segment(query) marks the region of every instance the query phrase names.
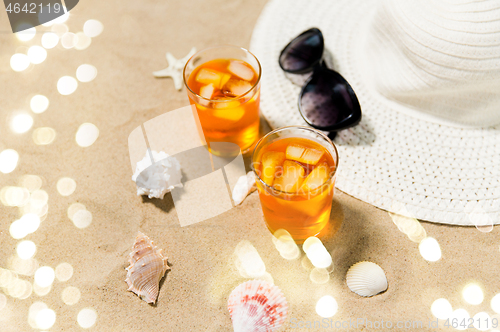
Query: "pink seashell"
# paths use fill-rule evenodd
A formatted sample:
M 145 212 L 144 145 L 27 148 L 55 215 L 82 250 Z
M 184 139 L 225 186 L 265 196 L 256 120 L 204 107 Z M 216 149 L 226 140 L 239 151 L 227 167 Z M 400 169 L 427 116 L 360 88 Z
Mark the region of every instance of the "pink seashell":
M 157 300 L 159 289 L 159 283 L 166 271 L 171 268 L 167 264 L 167 257 L 164 257 L 161 252 L 162 250 L 157 248 L 147 236 L 139 232 L 133 246 L 133 250 L 129 256 L 129 260 L 130 266 L 126 268 L 127 272 L 127 276 L 126 281 L 129 287 L 128 290 L 133 292 L 148 303 L 153 303 Z
M 252 280 L 241 284 L 232 291 L 228 300 L 228 308 L 233 324 L 233 328 L 235 332 L 269 332 L 277 330 L 285 321 L 288 311 L 288 305 L 286 299 L 280 289 L 276 286 L 268 282 L 260 280 Z

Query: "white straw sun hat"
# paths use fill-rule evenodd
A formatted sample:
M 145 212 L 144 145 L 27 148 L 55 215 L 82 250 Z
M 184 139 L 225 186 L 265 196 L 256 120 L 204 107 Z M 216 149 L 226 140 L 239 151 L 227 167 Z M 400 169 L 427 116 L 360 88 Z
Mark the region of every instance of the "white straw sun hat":
M 266 6 L 254 30 L 250 48 L 260 60 L 263 68 L 261 110 L 273 128 L 291 125 L 306 125 L 298 111 L 297 103 L 300 86 L 293 84 L 279 67 L 278 58 L 281 50 L 298 34 L 312 27 L 321 29 L 325 39 L 325 46 L 333 57 L 333 68 L 343 75 L 357 94 L 363 113 L 363 119 L 358 126 L 339 132 L 335 140 L 339 149 L 340 161 L 337 186 L 342 191 L 385 210 L 397 212 L 402 209 L 418 219 L 434 222 L 464 225 L 500 224 L 500 0 L 479 1 L 457 0 L 271 0 Z

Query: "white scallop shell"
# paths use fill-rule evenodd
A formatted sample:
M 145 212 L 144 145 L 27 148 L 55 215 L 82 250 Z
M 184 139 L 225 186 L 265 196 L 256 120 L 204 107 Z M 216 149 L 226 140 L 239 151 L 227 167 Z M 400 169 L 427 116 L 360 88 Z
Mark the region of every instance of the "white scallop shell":
M 288 311 L 288 305 L 286 299 L 280 289 L 276 286 L 266 281 L 258 280 L 252 280 L 241 284 L 234 289 L 231 293 L 228 300 L 228 308 L 233 324 L 233 328 L 235 332 L 269 332 L 277 330 L 285 321 Z
M 167 257 L 164 257 L 161 252 L 162 250 L 157 248 L 147 236 L 139 232 L 134 243 L 133 250 L 129 256 L 129 260 L 130 266 L 126 268 L 127 272 L 127 276 L 126 281 L 129 287 L 128 290 L 136 294 L 148 303 L 155 303 L 158 296 L 159 288 L 159 283 L 166 271 L 171 268 L 167 264 Z
M 368 297 L 384 292 L 388 288 L 388 284 L 386 276 L 382 268 L 376 264 L 371 262 L 363 261 L 355 264 L 347 271 L 346 280 L 348 286 L 351 291 L 361 296 Z

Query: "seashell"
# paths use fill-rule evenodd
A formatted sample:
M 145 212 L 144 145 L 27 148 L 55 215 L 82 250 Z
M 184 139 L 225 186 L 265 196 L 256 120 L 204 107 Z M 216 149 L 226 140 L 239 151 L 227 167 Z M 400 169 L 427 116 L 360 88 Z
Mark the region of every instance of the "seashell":
M 235 185 L 232 193 L 232 197 L 235 205 L 236 206 L 242 203 L 247 196 L 256 189 L 256 180 L 255 175 L 252 170 L 245 175 L 239 177 Z
M 355 264 L 347 271 L 346 280 L 348 286 L 351 291 L 361 296 L 370 297 L 385 291 L 388 287 L 388 284 L 386 276 L 382 268 L 378 265 L 371 262 L 363 261 Z
M 228 308 L 233 324 L 233 328 L 235 332 L 269 332 L 277 330 L 285 321 L 288 311 L 288 305 L 286 299 L 280 289 L 276 286 L 268 282 L 260 280 L 251 280 L 241 284 L 234 289 L 231 293 L 228 300 Z
M 174 157 L 170 156 L 163 151 L 157 152 L 153 150 L 147 149 L 145 157 L 136 164 L 136 170 L 131 179 L 136 183 L 137 191 L 137 195 L 146 195 L 150 198 L 156 198 L 163 199 L 164 195 L 172 190 L 176 187 L 182 187 L 181 178 L 182 178 L 180 162 Z
M 170 269 L 167 263 L 167 257 L 164 257 L 161 252 L 145 234 L 139 232 L 135 240 L 132 251 L 129 256 L 129 260 L 130 266 L 126 268 L 127 272 L 127 276 L 126 281 L 129 287 L 128 290 L 133 292 L 148 303 L 155 303 L 158 296 L 159 288 L 159 283 L 166 271 Z

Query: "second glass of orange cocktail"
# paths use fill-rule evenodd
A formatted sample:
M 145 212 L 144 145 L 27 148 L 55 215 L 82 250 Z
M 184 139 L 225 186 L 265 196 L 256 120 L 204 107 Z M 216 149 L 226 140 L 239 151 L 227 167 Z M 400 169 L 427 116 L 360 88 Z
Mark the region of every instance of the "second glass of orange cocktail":
M 254 150 L 252 160 L 252 168 L 257 178 L 257 186 L 266 223 L 272 234 L 279 229 L 286 229 L 295 241 L 301 242 L 311 236 L 317 235 L 327 224 L 330 218 L 334 189 L 336 172 L 338 165 L 338 152 L 331 140 L 324 134 L 312 128 L 297 126 L 278 128 L 269 133 L 258 142 Z
M 233 46 L 216 46 L 198 52 L 186 63 L 183 75 L 191 105 L 195 105 L 203 132 L 204 136 L 211 151 L 219 155 L 231 154 L 231 151 L 222 151 L 224 145 L 209 144 L 217 142 L 236 143 L 244 154 L 255 144 L 259 136 L 259 122 L 260 86 L 261 69 L 260 64 L 256 57 L 248 51 L 242 48 Z

